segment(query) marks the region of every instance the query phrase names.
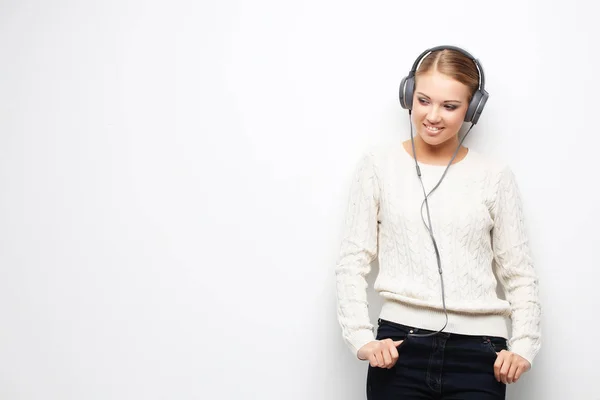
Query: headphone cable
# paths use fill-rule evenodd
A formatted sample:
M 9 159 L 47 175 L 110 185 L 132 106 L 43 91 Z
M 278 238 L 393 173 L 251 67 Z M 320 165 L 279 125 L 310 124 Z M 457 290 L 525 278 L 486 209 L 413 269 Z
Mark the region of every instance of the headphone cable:
M 441 177 L 435 186 L 427 193 L 423 183 L 421 171 L 417 159 L 413 132 L 412 119 L 412 110 L 409 109 L 409 118 L 411 141 L 413 156 L 415 163 L 416 170 L 423 192 L 424 198 L 421 207 L 421 218 L 431 238 L 436 255 L 436 260 L 438 267 L 438 272 L 440 276 L 442 302 L 445 318 L 445 323 L 442 328 L 435 332 L 424 334 L 409 333 L 409 336 L 418 337 L 427 337 L 434 336 L 443 331 L 446 327 L 448 323 L 448 314 L 445 299 L 445 292 L 441 260 L 436 240 L 433 233 L 432 225 L 429 207 L 428 198 L 439 186 L 446 175 L 449 168 L 452 164 L 463 142 L 475 124 L 473 122 L 459 143 L 450 161 L 446 167 Z M 425 220 L 423 216 L 423 205 L 426 209 L 428 224 Z

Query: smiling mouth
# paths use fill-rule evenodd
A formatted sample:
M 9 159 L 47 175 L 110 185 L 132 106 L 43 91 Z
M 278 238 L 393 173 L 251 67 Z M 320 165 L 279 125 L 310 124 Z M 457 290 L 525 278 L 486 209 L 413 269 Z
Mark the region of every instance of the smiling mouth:
M 437 133 L 444 129 L 443 127 L 435 127 L 425 124 L 423 125 L 427 128 L 426 129 L 433 133 Z

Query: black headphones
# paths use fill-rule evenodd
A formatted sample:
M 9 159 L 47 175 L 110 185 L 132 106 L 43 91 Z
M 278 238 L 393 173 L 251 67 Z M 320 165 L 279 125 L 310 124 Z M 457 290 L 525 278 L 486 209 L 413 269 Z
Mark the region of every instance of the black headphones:
M 477 123 L 489 96 L 488 92 L 484 89 L 485 83 L 484 72 L 479 62 L 468 52 L 460 48 L 453 46 L 438 46 L 425 50 L 415 61 L 408 75 L 401 80 L 399 91 L 399 98 L 402 108 L 412 110 L 412 105 L 415 86 L 415 74 L 419 64 L 423 58 L 432 52 L 445 49 L 458 51 L 471 59 L 475 64 L 479 72 L 479 88 L 473 95 L 466 112 L 464 121 L 473 123 L 473 125 Z

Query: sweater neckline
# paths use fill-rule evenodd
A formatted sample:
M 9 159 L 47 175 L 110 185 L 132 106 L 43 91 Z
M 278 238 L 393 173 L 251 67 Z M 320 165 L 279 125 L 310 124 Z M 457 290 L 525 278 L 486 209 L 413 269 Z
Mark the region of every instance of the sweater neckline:
M 445 169 L 449 164 L 435 164 L 425 163 L 419 160 L 417 160 L 420 167 L 435 169 Z M 463 164 L 471 158 L 472 149 L 467 148 L 467 153 L 463 159 L 457 162 L 452 164 L 451 167 L 455 168 L 459 165 Z M 414 163 L 415 159 L 413 158 L 412 154 L 407 151 L 401 143 L 400 149 L 403 154 L 410 162 Z

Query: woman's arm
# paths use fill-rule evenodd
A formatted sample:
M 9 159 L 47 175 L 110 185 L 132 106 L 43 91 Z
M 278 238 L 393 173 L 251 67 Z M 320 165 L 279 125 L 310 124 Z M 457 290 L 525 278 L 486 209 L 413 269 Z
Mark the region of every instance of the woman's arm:
M 378 213 L 379 207 L 379 186 L 372 155 L 365 155 L 357 166 L 351 186 L 344 224 L 343 236 L 339 256 L 335 270 L 337 294 L 337 313 L 343 337 L 354 355 L 364 345 L 375 340 L 374 334 L 368 311 L 366 275 L 371 271 L 371 263 L 377 256 Z
M 538 295 L 538 279 L 534 269 L 525 225 L 521 198 L 514 174 L 509 168 L 505 167 L 498 176 L 496 182 L 496 197 L 493 209 L 494 225 L 492 231 L 492 239 L 496 272 L 511 306 L 512 333 L 509 343 L 509 350 L 521 356 L 531 364 L 541 346 L 541 331 L 540 327 L 541 313 L 541 307 Z

